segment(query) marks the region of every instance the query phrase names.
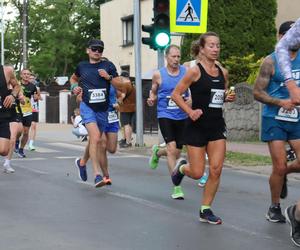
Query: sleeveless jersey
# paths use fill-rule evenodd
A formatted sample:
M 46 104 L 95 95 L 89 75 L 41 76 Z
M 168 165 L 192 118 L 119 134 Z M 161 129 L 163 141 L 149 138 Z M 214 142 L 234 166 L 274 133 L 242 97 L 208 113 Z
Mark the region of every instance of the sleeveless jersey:
M 280 99 L 289 99 L 289 93 L 284 83 L 284 77 L 281 73 L 275 53 L 274 52 L 270 55 L 274 63 L 274 74 L 271 78 L 268 86 L 266 92 L 272 97 Z M 295 122 L 299 121 L 299 110 L 295 108 L 296 109 L 290 110 L 286 110 L 278 106 L 265 104 L 263 108 L 262 116 L 274 118 L 278 120 L 286 121 Z M 294 60 L 291 61 L 292 70 L 292 74 L 299 88 L 300 85 L 300 53 L 298 53 Z
M 33 97 L 34 93 L 38 92 L 37 91 L 37 89 L 35 85 L 31 83 L 27 83 L 29 84 L 21 84 L 21 85 L 25 99 L 25 104 L 21 104 L 21 109 L 24 117 L 31 115 L 33 110 L 31 102 L 31 100 Z
M 7 83 L 5 77 L 4 70 L 2 65 L 0 65 L 0 121 L 3 120 L 9 119 L 11 116 L 11 109 L 8 109 L 3 106 L 3 103 L 5 99 L 8 95 L 10 95 L 11 92 L 12 91 L 7 88 Z
M 110 75 L 114 77 L 118 75 L 115 67 L 113 63 L 109 61 L 104 60 L 97 63 L 92 64 L 87 61 L 79 63 L 75 71 L 75 75 L 80 78 L 79 85 L 83 90 L 82 101 L 92 109 L 96 112 L 102 112 L 108 110 L 109 100 L 110 82 L 106 80 L 102 77 L 100 77 L 98 70 L 103 69 Z
M 223 119 L 223 113 L 222 109 L 224 101 L 225 85 L 225 79 L 223 73 L 221 69 L 218 65 L 214 65 L 218 68 L 219 74 L 215 77 L 208 74 L 200 63 L 197 63 L 200 70 L 201 74 L 200 78 L 190 86 L 191 95 L 192 99 L 192 109 L 200 109 L 204 112 L 196 122 L 209 121 L 213 121 L 219 119 Z
M 180 65 L 179 70 L 179 74 L 175 76 L 170 75 L 168 72 L 166 67 L 164 67 L 159 70 L 161 77 L 161 83 L 158 89 L 157 100 L 157 117 L 160 118 L 168 118 L 174 120 L 182 120 L 187 118 L 187 114 L 177 106 L 175 102 L 171 99 L 171 95 L 174 89 L 179 82 L 185 74 L 186 70 L 184 66 Z M 188 92 L 184 93 L 184 97 L 188 97 Z

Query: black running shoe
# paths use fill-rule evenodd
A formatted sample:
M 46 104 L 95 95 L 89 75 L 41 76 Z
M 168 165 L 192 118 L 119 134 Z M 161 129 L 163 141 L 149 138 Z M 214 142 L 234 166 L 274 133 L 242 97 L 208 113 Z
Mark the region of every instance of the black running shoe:
M 290 236 L 292 241 L 296 246 L 300 247 L 300 223 L 297 221 L 296 220 L 294 214 L 295 216 L 295 213 L 296 205 L 293 205 L 286 208 L 285 213 L 286 218 L 290 225 Z
M 296 155 L 293 149 L 291 148 L 289 149 L 287 149 L 286 152 L 287 161 L 294 161 L 296 159 Z
M 179 168 L 183 165 L 187 163 L 187 161 L 183 158 L 179 158 L 174 169 L 171 177 L 172 181 L 175 186 L 179 186 L 184 176 L 184 174 L 182 174 L 179 170 Z
M 270 222 L 277 223 L 285 223 L 286 221 L 286 220 L 283 214 L 282 214 L 280 205 L 276 207 L 270 207 L 266 215 L 266 219 L 270 221 Z
M 287 179 L 287 175 L 285 175 L 284 178 L 284 180 L 280 196 L 281 199 L 285 199 L 286 198 L 288 194 Z
M 200 214 L 199 221 L 204 222 L 215 225 L 222 224 L 222 222 L 221 218 L 215 215 L 214 214 L 211 209 L 204 209 L 202 213 L 200 210 Z

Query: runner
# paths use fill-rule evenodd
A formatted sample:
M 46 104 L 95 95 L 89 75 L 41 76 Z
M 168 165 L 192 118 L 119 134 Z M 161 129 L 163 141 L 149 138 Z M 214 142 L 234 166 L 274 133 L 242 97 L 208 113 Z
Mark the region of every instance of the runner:
M 286 173 L 296 172 L 300 172 L 300 166 L 297 160 L 288 165 L 285 145 L 287 141 L 297 154 L 300 155 L 300 124 L 297 110 L 289 98 L 288 91 L 283 83 L 284 79 L 278 67 L 278 63 L 274 52 L 265 58 L 260 68 L 259 74 L 256 80 L 253 92 L 255 99 L 265 104 L 262 113 L 262 130 L 261 135 L 262 141 L 267 142 L 272 160 L 273 168 L 269 180 L 271 195 L 271 204 L 266 215 L 267 220 L 271 222 L 276 222 L 285 223 L 285 218 L 282 214 L 280 204 L 280 196 L 284 199 L 287 193 L 286 178 Z M 290 51 L 290 57 L 292 61 L 293 70 L 300 72 L 300 55 L 296 49 L 295 51 Z M 279 31 L 279 38 L 280 40 L 295 22 L 289 21 L 281 24 Z M 296 79 L 300 80 L 300 77 Z
M 108 120 L 108 113 L 109 97 L 108 95 L 111 83 L 117 88 L 121 86 L 123 78 L 118 77 L 116 69 L 113 63 L 107 60 L 103 60 L 102 53 L 104 49 L 104 45 L 103 41 L 96 39 L 90 39 L 86 51 L 90 60 L 79 63 L 74 74 L 70 78 L 71 87 L 74 93 L 78 94 L 82 93 L 82 101 L 80 104 L 80 112 L 89 135 L 89 155 L 91 159 L 95 178 L 95 188 L 105 185 L 105 182 L 100 173 L 100 167 L 98 150 L 102 142 L 101 138 L 104 131 L 107 126 Z M 86 167 L 79 167 L 80 172 L 86 173 Z
M 298 72 L 294 70 L 293 64 L 294 60 L 291 60 L 290 51 L 298 50 L 300 46 L 300 17 L 290 30 L 286 34 L 278 43 L 276 47 L 276 57 L 278 61 L 279 67 L 282 73 L 284 83 L 288 90 L 292 103 L 296 105 L 300 105 L 300 93 Z M 300 247 L 300 200 L 297 203 L 286 208 L 285 215 L 287 219 L 290 224 L 290 236 L 292 241 L 296 246 Z M 295 148 L 297 159 L 300 159 L 299 150 L 297 151 Z
M 1 64 L 0 69 L 0 155 L 5 156 L 9 153 L 10 137 L 10 133 L 9 122 L 11 118 L 12 114 L 11 108 L 20 90 L 20 86 L 18 83 L 14 73 L 13 67 L 7 66 L 2 66 Z
M 110 100 L 108 116 L 108 124 L 104 131 L 101 138 L 101 142 L 99 150 L 99 160 L 101 171 L 102 169 L 104 183 L 107 185 L 111 185 L 112 181 L 109 175 L 108 169 L 108 165 L 107 152 L 114 154 L 117 148 L 117 139 L 119 127 L 119 121 L 118 114 L 116 109 L 118 105 L 116 101 L 116 92 L 115 88 L 111 85 L 109 100 Z M 75 159 L 75 165 L 78 170 L 78 174 L 82 181 L 86 181 L 87 179 L 86 165 L 90 157 L 89 154 L 89 141 L 85 148 L 84 157 Z
M 20 146 L 18 150 L 17 151 L 18 156 L 22 158 L 25 158 L 26 156 L 24 152 L 24 148 L 27 143 L 29 136 L 29 131 L 32 121 L 33 117 L 32 112 L 33 109 L 31 104 L 31 100 L 32 98 L 36 101 L 37 101 L 39 97 L 38 98 L 37 90 L 36 86 L 32 83 L 30 81 L 31 72 L 27 69 L 23 69 L 20 74 L 21 78 L 21 85 L 23 94 L 25 98 L 25 104 L 21 104 L 21 108 L 23 116 L 22 119 L 23 128 L 22 137 L 20 141 Z M 19 138 L 18 136 L 17 140 L 17 144 L 18 144 Z
M 35 100 L 32 95 L 31 101 L 32 109 L 32 121 L 30 129 L 29 138 L 29 150 L 33 151 L 37 149 L 36 148 L 34 145 L 35 139 L 36 139 L 37 129 L 37 125 L 39 118 L 39 101 L 41 101 L 42 100 L 40 92 L 39 84 L 34 75 L 31 75 L 29 81 L 36 86 L 37 90 L 36 95 L 37 93 L 37 99 Z
M 212 224 L 221 224 L 222 220 L 212 212 L 211 206 L 218 188 L 225 156 L 226 146 L 226 127 L 222 110 L 224 100 L 230 102 L 235 100 L 235 93 L 225 92 L 228 86 L 228 72 L 216 64 L 220 51 L 220 43 L 219 36 L 213 32 L 208 32 L 201 35 L 198 41 L 199 51 L 199 55 L 201 52 L 201 57 L 197 65 L 189 69 L 183 78 L 176 87 L 172 94 L 172 98 L 178 106 L 186 112 L 189 116 L 186 126 L 184 135 L 189 162 L 182 158 L 177 161 L 176 166 L 172 174 L 172 180 L 175 186 L 180 184 L 185 174 L 194 179 L 198 179 L 203 176 L 205 168 L 205 154 L 207 151 L 209 166 L 209 173 L 208 180 L 204 188 L 202 204 L 200 210 L 200 221 Z M 190 88 L 193 107 L 188 106 L 181 95 Z
M 149 161 L 149 164 L 152 169 L 156 169 L 158 165 L 159 159 L 162 156 L 167 156 L 167 162 L 169 171 L 171 175 L 175 166 L 176 162 L 180 155 L 183 144 L 183 130 L 187 116 L 171 99 L 171 93 L 184 75 L 186 71 L 185 67 L 180 64 L 180 58 L 181 56 L 179 47 L 175 45 L 170 45 L 165 51 L 165 56 L 167 64 L 166 66 L 154 72 L 152 79 L 152 87 L 147 102 L 149 106 L 153 106 L 157 99 L 157 115 L 161 132 L 164 139 L 167 145 L 166 148 L 161 148 L 157 145 L 154 145 L 152 149 L 152 154 Z M 171 196 L 174 199 L 184 199 L 184 194 L 180 185 L 174 185 L 173 192 Z M 186 104 L 191 102 L 190 97 L 188 97 L 188 90 L 184 94 Z

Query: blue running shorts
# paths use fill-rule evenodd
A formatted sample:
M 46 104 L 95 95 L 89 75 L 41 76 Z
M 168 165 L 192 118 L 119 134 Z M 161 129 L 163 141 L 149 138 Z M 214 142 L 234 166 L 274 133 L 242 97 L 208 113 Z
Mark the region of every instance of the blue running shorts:
M 267 117 L 262 117 L 262 125 L 261 136 L 261 140 L 265 142 L 276 140 L 280 140 L 284 141 L 300 139 L 300 122 L 293 122 L 276 120 L 275 118 Z
M 82 118 L 83 124 L 94 123 L 96 123 L 100 131 L 103 132 L 107 126 L 108 125 L 108 121 L 107 116 L 108 118 L 108 112 L 106 111 L 102 112 L 104 111 L 97 112 L 93 111 L 88 105 L 83 102 L 81 102 L 80 105 L 80 114 Z

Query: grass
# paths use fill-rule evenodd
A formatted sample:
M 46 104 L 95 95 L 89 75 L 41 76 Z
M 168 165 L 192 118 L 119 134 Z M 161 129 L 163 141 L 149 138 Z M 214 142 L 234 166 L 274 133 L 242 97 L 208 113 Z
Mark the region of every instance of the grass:
M 272 163 L 271 159 L 269 156 L 265 156 L 254 154 L 248 153 L 244 153 L 228 151 L 226 152 L 225 165 L 226 163 L 228 164 L 244 166 L 258 166 L 271 165 Z

